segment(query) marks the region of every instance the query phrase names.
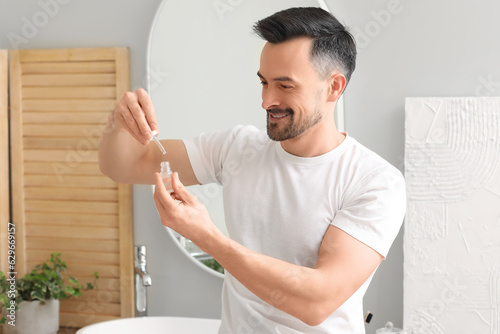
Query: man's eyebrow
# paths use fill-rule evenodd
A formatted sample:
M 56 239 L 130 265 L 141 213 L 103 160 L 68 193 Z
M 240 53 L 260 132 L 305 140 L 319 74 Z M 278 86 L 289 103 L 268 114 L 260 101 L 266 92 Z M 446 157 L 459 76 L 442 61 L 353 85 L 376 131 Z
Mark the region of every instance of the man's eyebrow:
M 281 76 L 279 77 L 273 78 L 272 81 L 281 81 L 294 82 L 296 81 L 287 76 Z M 257 72 L 257 74 L 261 79 L 266 80 L 261 74 L 260 72 Z

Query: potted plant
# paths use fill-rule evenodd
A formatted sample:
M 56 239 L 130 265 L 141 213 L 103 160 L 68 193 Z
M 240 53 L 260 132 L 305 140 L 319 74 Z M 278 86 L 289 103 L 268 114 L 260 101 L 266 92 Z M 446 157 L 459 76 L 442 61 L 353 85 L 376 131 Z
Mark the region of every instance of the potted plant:
M 34 267 L 32 271 L 21 278 L 17 279 L 13 276 L 7 277 L 0 270 L 0 309 L 3 313 L 0 323 L 4 323 L 4 334 L 56 334 L 59 328 L 59 300 L 81 296 L 81 291 L 94 289 L 95 282 L 98 278 L 98 272 L 94 273 L 95 278 L 94 283 L 88 283 L 85 287 L 76 279 L 69 275 L 67 285 L 64 281 L 67 266 L 65 262 L 60 259 L 60 253 L 52 253 L 49 260 Z

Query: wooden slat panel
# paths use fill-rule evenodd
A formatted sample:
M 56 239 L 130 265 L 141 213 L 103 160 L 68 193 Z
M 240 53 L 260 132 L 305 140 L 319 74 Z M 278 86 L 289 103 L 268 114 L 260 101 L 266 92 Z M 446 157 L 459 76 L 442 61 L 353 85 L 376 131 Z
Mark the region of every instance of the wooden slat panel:
M 100 277 L 98 281 L 97 280 L 98 284 L 100 290 L 101 289 L 104 291 L 119 291 L 120 289 L 120 282 L 119 278 Z M 80 282 L 88 283 L 92 283 L 96 280 L 95 279 L 92 272 L 92 275 L 88 276 L 85 276 L 79 275 L 78 278 Z M 64 281 L 69 283 L 69 279 Z
M 24 178 L 27 186 L 45 186 L 50 185 L 54 187 L 71 187 L 103 189 L 116 189 L 117 185 L 109 179 L 104 176 L 83 176 L 61 175 L 27 175 Z
M 55 248 L 63 252 L 70 250 L 84 251 L 88 249 L 89 244 L 88 240 L 69 238 L 54 238 L 53 236 L 43 237 L 42 236 L 30 237 L 28 232 L 27 241 L 28 249 L 39 249 L 50 250 Z M 116 240 L 101 240 L 98 242 L 93 242 L 93 248 L 95 251 L 110 252 L 119 252 L 118 241 Z M 94 229 L 94 233 L 100 233 L 101 229 L 100 227 L 98 231 L 95 227 Z M 102 271 L 99 271 L 101 278 L 102 276 Z M 81 272 L 78 276 L 82 276 Z M 92 269 L 97 271 L 97 268 Z
M 90 212 L 100 214 L 112 214 L 116 212 L 119 204 L 110 202 L 100 202 L 78 201 L 65 201 L 43 200 L 25 200 L 25 207 L 27 212 L 46 212 L 69 213 L 88 213 Z
M 70 112 L 61 111 L 57 112 L 25 112 L 23 116 L 23 123 L 26 124 L 34 123 L 37 124 L 75 124 L 73 123 L 82 124 L 99 124 L 103 127 L 107 122 L 107 120 L 110 113 L 109 111 L 101 112 Z
M 115 73 L 115 61 L 94 61 L 96 62 L 86 61 L 58 62 L 51 61 L 46 63 L 40 62 L 31 63 L 27 62 L 23 63 L 23 74 L 38 74 L 47 73 L 51 74 L 70 73 L 74 74 L 77 73 Z
M 22 267 L 17 274 L 24 274 L 27 265 L 33 265 L 46 260 L 54 250 L 62 252 L 62 259 L 67 262 L 70 272 L 83 281 L 91 278 L 94 271 L 100 271 L 102 279 L 98 283 L 100 290 L 86 293 L 82 304 L 76 300 L 71 301 L 61 309 L 61 326 L 83 326 L 96 321 L 134 315 L 133 290 L 133 251 L 131 185 L 121 186 L 103 176 L 98 168 L 97 146 L 108 117 L 118 100 L 129 87 L 128 49 L 123 48 L 103 49 L 25 50 L 13 52 L 17 55 L 12 69 L 17 78 L 13 105 L 16 110 L 16 119 L 12 121 L 14 132 L 12 138 L 18 153 L 13 158 L 13 167 L 16 171 L 16 198 L 19 203 L 18 214 L 21 224 L 23 254 Z M 115 315 L 108 317 L 90 310 L 93 302 L 110 305 L 106 311 Z
M 99 282 L 98 284 L 99 289 L 86 291 L 78 298 L 78 300 L 95 302 L 118 303 L 120 302 L 120 291 L 109 291 L 99 287 Z M 73 276 L 78 277 L 78 275 L 76 274 Z
M 63 226 L 41 225 L 30 224 L 26 228 L 26 236 L 48 237 L 59 238 L 69 238 L 90 239 L 91 244 L 95 243 L 99 240 L 118 240 L 118 228 L 102 227 L 83 227 L 76 224 L 72 226 Z
M 92 188 L 66 188 L 60 187 L 56 188 L 44 186 L 45 187 L 25 187 L 25 198 L 28 199 L 62 200 L 71 201 L 91 201 L 108 202 L 117 201 L 117 190 L 113 189 L 100 189 L 97 191 Z
M 114 86 L 115 80 L 116 79 L 115 74 L 106 73 L 104 74 L 30 74 L 22 75 L 23 87 L 35 86 L 109 86 Z
M 119 253 L 104 253 L 85 251 L 87 252 L 67 251 L 61 255 L 62 260 L 68 262 L 68 266 L 76 266 L 79 264 L 100 264 L 104 265 L 107 264 L 111 265 L 115 264 L 119 262 Z M 27 261 L 34 262 L 41 262 L 45 261 L 49 258 L 52 251 L 48 251 L 42 250 L 31 251 L 27 249 L 26 251 L 27 255 Z M 93 275 L 93 272 L 88 274 Z
M 92 273 L 96 271 L 99 273 L 99 277 L 114 278 L 120 278 L 119 271 L 119 265 L 104 265 L 90 264 L 92 265 L 80 264 L 82 265 L 74 266 L 68 270 L 68 274 L 75 277 L 83 277 L 84 275 L 88 275 L 88 273 Z M 111 243 L 111 242 L 115 243 L 118 241 L 101 241 L 104 243 Z M 109 299 L 105 302 L 111 302 Z M 117 297 L 116 300 L 120 300 Z M 105 289 L 104 285 L 102 288 Z
M 79 146 L 88 145 L 87 141 L 89 140 L 87 135 L 95 132 L 96 131 L 101 131 L 99 125 L 91 124 L 38 124 L 40 125 L 32 124 L 27 124 L 23 126 L 26 137 L 80 137 L 86 141 L 79 142 L 75 148 L 79 148 Z M 95 147 L 95 144 L 92 146 Z
M 20 59 L 21 62 L 61 62 L 84 61 L 115 61 L 117 48 L 71 48 L 69 49 L 43 49 L 23 50 Z
M 23 136 L 22 123 L 21 69 L 20 58 L 21 51 L 13 49 L 10 53 L 10 60 L 9 67 L 10 71 L 9 84 L 11 113 L 10 122 L 11 164 L 11 186 L 12 198 L 18 200 L 13 200 L 12 204 L 12 219 L 16 226 L 16 269 L 18 276 L 22 277 L 26 272 L 25 241 L 24 200 L 23 202 L 24 194 L 23 161 L 23 145 L 22 140 Z
M 101 285 L 103 291 L 117 291 L 118 289 L 118 284 L 119 280 L 115 278 L 110 278 L 106 277 L 101 281 L 99 278 L 99 282 L 104 283 Z M 85 275 L 80 275 L 79 274 L 78 279 L 84 286 L 88 283 L 94 284 L 92 283 L 96 282 L 97 284 L 93 271 L 92 274 L 87 276 Z M 65 277 L 64 276 L 63 281 L 65 285 L 69 285 L 70 281 L 69 277 Z M 69 272 L 67 276 L 72 276 Z M 72 300 L 78 300 L 73 298 L 72 298 Z M 86 291 L 82 291 L 83 294 Z
M 126 273 L 134 272 L 133 263 L 133 244 L 125 241 L 133 237 L 132 212 L 132 185 L 120 184 L 118 189 L 119 193 L 119 201 L 122 205 L 119 206 L 119 222 L 120 229 L 119 233 L 120 247 L 120 262 L 121 292 L 122 298 L 121 302 L 122 310 L 122 317 L 131 317 L 135 315 L 135 311 L 134 298 L 128 298 L 128 296 L 134 296 L 134 279 Z
M 4 273 L 9 272 L 7 260 L 8 260 L 8 223 L 10 219 L 9 188 L 9 167 L 8 163 L 9 159 L 8 152 L 8 93 L 8 54 L 6 50 L 0 50 L 0 270 L 4 272 Z
M 97 144 L 94 138 L 85 138 L 77 137 L 79 138 L 58 137 L 54 138 L 42 137 L 26 137 L 23 139 L 24 147 L 29 150 L 35 149 L 46 150 L 54 149 L 59 150 L 67 149 L 69 147 L 83 148 L 87 149 L 90 147 L 97 150 Z
M 40 174 L 57 175 L 61 175 L 61 169 L 59 164 L 54 161 L 42 162 L 33 162 L 25 161 L 25 174 Z M 98 163 L 80 163 L 78 164 L 72 164 L 70 168 L 64 168 L 64 175 L 85 175 L 98 176 L 102 175 L 102 174 L 99 168 Z
M 37 161 L 46 162 L 54 162 L 58 161 L 67 163 L 68 167 L 75 168 L 79 163 L 86 162 L 98 163 L 98 156 L 97 151 L 93 150 L 85 151 L 82 149 L 78 151 L 76 150 L 25 150 L 24 155 L 24 160 L 33 162 Z M 86 139 L 82 139 L 82 143 L 83 141 Z
M 54 225 L 72 225 L 77 224 L 81 226 L 107 226 L 105 227 L 114 226 L 118 226 L 118 215 L 110 215 L 94 214 L 90 213 L 83 215 L 76 213 L 71 214 L 31 212 L 27 212 L 25 215 L 26 222 L 30 224 L 39 224 L 44 225 L 48 223 Z
M 86 309 L 95 310 L 98 314 L 102 314 L 118 316 L 120 315 L 120 303 L 99 303 L 85 302 L 78 299 L 72 299 L 70 300 L 66 300 L 60 303 L 60 308 L 61 312 L 68 313 L 75 312 L 79 312 Z
M 112 111 L 116 104 L 115 99 L 46 99 L 23 99 L 23 110 L 28 111 L 55 111 L 68 110 L 68 109 L 76 111 Z
M 133 240 L 132 209 L 132 189 L 130 185 L 121 184 L 119 187 L 119 200 L 122 205 L 119 207 L 120 235 L 120 247 L 121 297 L 121 313 L 122 317 L 133 317 L 135 313 L 134 298 L 129 298 L 134 295 L 134 283 L 133 276 L 127 274 L 134 271 L 133 266 L 133 244 L 125 240 Z M 116 95 L 118 99 L 130 88 L 129 54 L 126 48 L 117 49 L 116 60 L 116 76 L 117 80 L 116 89 Z
M 108 87 L 24 87 L 22 93 L 24 99 L 82 99 L 88 98 L 103 99 L 115 99 L 115 87 L 110 86 Z

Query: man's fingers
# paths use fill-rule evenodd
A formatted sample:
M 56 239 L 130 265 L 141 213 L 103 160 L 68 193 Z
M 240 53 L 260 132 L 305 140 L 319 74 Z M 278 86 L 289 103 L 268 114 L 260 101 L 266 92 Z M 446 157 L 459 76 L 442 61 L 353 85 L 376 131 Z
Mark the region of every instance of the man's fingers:
M 155 189 L 154 198 L 158 208 L 162 207 L 160 208 L 166 209 L 175 202 L 167 191 L 164 184 L 161 176 L 159 173 L 155 173 Z
M 142 140 L 140 141 L 147 144 L 152 136 L 152 132 L 146 120 L 145 114 L 138 102 L 133 103 L 128 105 L 130 113 L 137 124 L 137 128 L 139 132 L 139 136 Z
M 131 134 L 140 142 L 146 146 L 152 136 L 152 130 L 158 130 L 157 122 L 152 103 L 149 96 L 146 91 L 142 89 L 139 89 L 134 92 L 126 92 L 123 96 L 118 106 L 120 110 L 120 114 L 122 117 Z
M 138 141 L 142 143 L 144 143 L 143 139 L 141 138 L 141 134 L 139 129 L 135 120 L 131 114 L 128 109 L 128 106 L 125 106 L 126 110 L 125 112 L 119 112 L 118 118 L 119 117 L 121 117 L 125 126 L 127 127 L 130 134 Z
M 135 91 L 138 98 L 138 102 L 142 109 L 145 115 L 146 121 L 152 131 L 156 130 L 159 133 L 156 115 L 155 113 L 154 106 L 152 102 L 149 94 L 143 89 L 139 89 Z
M 175 172 L 172 176 L 172 188 L 174 192 L 177 196 L 177 198 L 189 205 L 191 205 L 195 204 L 195 202 L 196 198 L 191 194 L 181 182 L 180 180 L 177 172 Z

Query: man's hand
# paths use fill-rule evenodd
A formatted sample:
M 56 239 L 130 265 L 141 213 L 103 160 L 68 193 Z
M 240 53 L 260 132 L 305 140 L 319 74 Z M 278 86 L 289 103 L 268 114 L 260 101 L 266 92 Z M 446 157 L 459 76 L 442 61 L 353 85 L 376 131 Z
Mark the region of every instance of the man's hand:
M 172 184 L 173 192 L 169 194 L 164 185 L 160 174 L 156 173 L 154 200 L 161 219 L 162 224 L 172 229 L 193 242 L 204 251 L 206 251 L 211 240 L 218 237 L 223 236 L 211 219 L 205 207 L 195 196 L 190 193 L 180 181 L 177 173 L 172 174 Z
M 152 136 L 152 131 L 156 130 L 158 133 L 158 126 L 153 104 L 149 95 L 144 89 L 138 89 L 134 92 L 129 92 L 125 93 L 117 105 L 115 110 L 112 115 L 112 123 L 115 128 L 122 128 L 129 132 L 138 142 L 144 145 L 148 145 Z

